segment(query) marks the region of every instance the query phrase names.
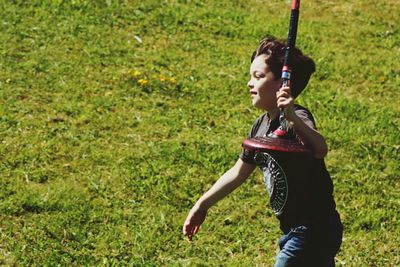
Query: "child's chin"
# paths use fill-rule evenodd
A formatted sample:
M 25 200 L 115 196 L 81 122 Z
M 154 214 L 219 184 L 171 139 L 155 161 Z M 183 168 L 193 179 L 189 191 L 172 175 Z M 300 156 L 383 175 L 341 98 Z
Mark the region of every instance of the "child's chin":
M 260 105 L 261 104 L 257 102 L 253 102 L 252 104 L 255 108 L 262 109 L 264 108 Z

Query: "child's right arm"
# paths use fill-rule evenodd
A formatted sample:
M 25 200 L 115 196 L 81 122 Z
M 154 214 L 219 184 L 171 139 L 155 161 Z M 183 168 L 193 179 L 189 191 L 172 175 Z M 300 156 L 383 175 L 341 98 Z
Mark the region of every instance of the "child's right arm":
M 250 175 L 254 169 L 255 169 L 256 165 L 246 163 L 240 159 L 239 159 L 234 166 L 221 176 L 218 180 L 196 203 L 189 213 L 184 224 L 183 229 L 183 234 L 188 236 L 190 241 L 193 235 L 197 233 L 201 224 L 203 223 L 207 213 L 207 210 L 217 202 L 223 198 L 234 190 L 242 184 Z

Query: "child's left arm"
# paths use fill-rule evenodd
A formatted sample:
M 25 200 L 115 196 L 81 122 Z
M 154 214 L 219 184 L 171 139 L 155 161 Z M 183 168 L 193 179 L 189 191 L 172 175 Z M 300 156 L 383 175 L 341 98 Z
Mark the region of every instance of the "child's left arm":
M 285 117 L 288 122 L 292 127 L 303 143 L 306 146 L 311 149 L 315 158 L 319 158 L 321 159 L 325 157 L 328 151 L 327 145 L 323 136 L 317 131 L 309 126 L 300 118 L 296 115 L 294 107 L 294 100 L 291 95 L 289 87 L 282 87 L 277 93 L 277 104 L 278 108 L 285 108 Z

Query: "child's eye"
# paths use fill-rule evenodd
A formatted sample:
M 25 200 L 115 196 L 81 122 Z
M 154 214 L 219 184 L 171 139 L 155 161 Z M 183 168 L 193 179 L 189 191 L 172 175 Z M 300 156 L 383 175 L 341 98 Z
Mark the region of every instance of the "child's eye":
M 254 72 L 251 74 L 251 78 L 252 77 L 256 79 L 260 79 L 265 77 L 265 75 L 263 73 L 259 72 Z

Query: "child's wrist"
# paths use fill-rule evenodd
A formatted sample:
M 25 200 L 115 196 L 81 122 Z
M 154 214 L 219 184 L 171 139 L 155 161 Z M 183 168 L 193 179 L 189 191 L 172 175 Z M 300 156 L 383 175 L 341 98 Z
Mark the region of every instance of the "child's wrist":
M 195 208 L 199 210 L 202 210 L 207 211 L 209 209 L 210 205 L 209 205 L 204 201 L 202 201 L 201 199 L 197 201 L 195 205 Z
M 295 112 L 293 111 L 295 110 L 285 110 L 285 117 L 288 123 L 291 123 L 289 124 L 294 125 L 296 122 L 298 118 Z

